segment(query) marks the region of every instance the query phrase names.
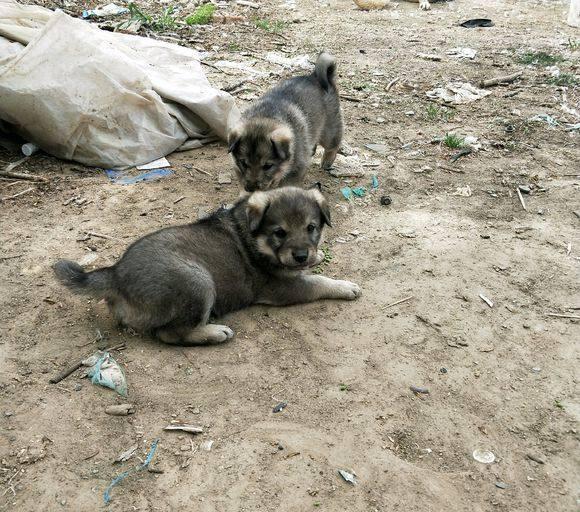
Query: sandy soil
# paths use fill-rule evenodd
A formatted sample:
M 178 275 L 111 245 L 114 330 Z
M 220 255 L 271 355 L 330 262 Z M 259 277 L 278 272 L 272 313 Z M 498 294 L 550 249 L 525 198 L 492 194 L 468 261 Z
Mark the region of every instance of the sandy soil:
M 111 511 L 297 511 L 577 511 L 580 493 L 578 437 L 578 320 L 547 316 L 547 312 L 579 316 L 578 246 L 579 133 L 527 120 L 545 112 L 560 122 L 579 122 L 560 105 L 578 109 L 579 87 L 550 85 L 548 68 L 517 63 L 523 52 L 540 50 L 565 58 L 557 67 L 578 78 L 578 31 L 564 25 L 564 2 L 457 0 L 422 13 L 416 5 L 403 3 L 379 12 L 360 12 L 347 0 L 328 3 L 305 0 L 292 12 L 266 1 L 259 10 L 237 7 L 228 11 L 269 20 L 293 20 L 277 35 L 245 23 L 178 32 L 186 45 L 217 51 L 214 58 L 251 59 L 281 48 L 293 56 L 326 48 L 338 56 L 346 127 L 346 142 L 377 167 L 367 168 L 379 178 L 379 189 L 349 204 L 339 191 L 346 183 L 313 167 L 310 178 L 321 181 L 333 207 L 334 228 L 326 233 L 332 259 L 323 273 L 359 282 L 365 295 L 354 303 L 327 302 L 280 309 L 257 306 L 224 319 L 238 334 L 232 342 L 217 347 L 179 348 L 116 329 L 102 304 L 71 295 L 57 285 L 48 266 L 57 258 L 95 258 L 89 267 L 112 264 L 132 240 L 155 229 L 196 219 L 199 209 L 211 209 L 236 199 L 237 184 L 217 185 L 217 174 L 232 167 L 223 145 L 169 157 L 176 174 L 156 182 L 130 186 L 113 185 L 102 172 L 37 154 L 17 169 L 47 176 L 47 184 L 1 180 L 0 196 L 6 197 L 33 186 L 33 191 L 0 204 L 0 509 L 21 511 L 102 510 L 104 489 L 116 475 L 143 460 L 154 438 L 161 439 L 152 464 L 163 473 L 140 472 L 129 477 L 112 491 Z M 134 414 L 123 418 L 106 415 L 105 406 L 126 401 L 75 373 L 55 386 L 48 379 L 101 346 L 123 343 L 127 347 L 114 355 L 126 371 Z M 452 80 L 478 81 L 523 70 L 524 78 L 508 86 L 493 87 L 489 97 L 452 109 L 434 110 L 424 92 Z M 477 136 L 483 148 L 453 163 L 449 159 L 456 151 L 432 140 L 448 132 Z M 236 91 L 241 106 L 280 77 L 281 69 L 261 61 L 255 66 L 277 73 Z M 174 418 L 204 426 L 201 436 L 162 430 Z M 463 29 L 456 23 L 481 16 L 494 19 L 494 28 Z M 445 52 L 458 45 L 479 51 L 474 61 L 456 60 Z M 207 67 L 213 83 L 227 86 L 241 79 Z M 493 464 L 478 463 L 471 455 L 477 448 L 495 453 Z M 137 442 L 137 454 L 126 463 L 112 464 L 119 454 Z M 518 185 L 531 185 L 524 211 L 515 192 Z M 356 472 L 357 486 L 343 481 L 337 470 Z M 364 149 L 366 143 L 386 144 L 386 156 Z M 417 53 L 441 54 L 442 61 L 423 60 Z M 414 395 L 409 386 L 428 387 L 429 395 Z M 369 185 L 370 178 L 353 178 L 350 185 Z M 3 163 L 17 160 L 17 154 L 2 152 Z M 289 404 L 281 413 L 271 411 L 280 400 Z M 391 196 L 391 206 L 380 205 L 381 195 Z M 210 452 L 199 447 L 206 440 L 214 440 Z M 394 307 L 388 305 L 411 295 L 412 299 Z M 455 195 L 468 185 L 472 196 Z M 77 15 L 82 7 L 68 4 Z M 479 294 L 494 302 L 490 308 Z

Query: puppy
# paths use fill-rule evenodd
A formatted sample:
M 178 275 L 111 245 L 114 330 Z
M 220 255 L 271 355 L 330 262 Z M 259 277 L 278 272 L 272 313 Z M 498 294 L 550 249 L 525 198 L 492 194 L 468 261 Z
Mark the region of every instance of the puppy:
M 241 185 L 246 192 L 265 190 L 287 185 L 301 186 L 317 144 L 321 144 L 325 150 L 321 165 L 325 170 L 332 166 L 341 143 L 343 130 L 339 98 L 335 81 L 336 69 L 335 59 L 327 53 L 321 53 L 317 60 L 314 73 L 285 80 L 258 100 L 243 113 L 241 121 L 229 134 L 229 151 L 233 156 Z
M 223 209 L 196 223 L 163 229 L 143 237 L 132 244 L 116 264 L 87 273 L 76 263 L 65 260 L 58 261 L 53 268 L 60 282 L 75 292 L 88 294 L 98 298 L 105 298 L 111 311 L 120 323 L 139 331 L 150 332 L 166 343 L 189 345 L 219 343 L 231 338 L 234 333 L 229 327 L 208 322 L 212 316 L 218 317 L 253 304 L 267 304 L 280 306 L 326 299 L 353 300 L 362 294 L 357 284 L 316 275 L 309 275 L 303 272 L 317 262 L 317 251 L 324 225 L 330 225 L 329 207 L 319 190 L 287 187 L 265 192 L 257 192 L 241 200 L 230 209 Z
M 419 3 L 419 7 L 423 10 L 430 10 L 431 8 L 431 4 L 429 0 L 406 0 L 415 3 Z M 431 0 L 432 3 L 447 1 L 449 0 Z

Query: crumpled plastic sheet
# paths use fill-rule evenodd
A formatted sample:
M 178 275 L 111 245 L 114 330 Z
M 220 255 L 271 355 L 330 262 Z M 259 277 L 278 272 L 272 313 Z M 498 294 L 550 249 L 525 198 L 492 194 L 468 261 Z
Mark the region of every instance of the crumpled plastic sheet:
M 99 351 L 81 362 L 85 366 L 90 366 L 86 374 L 90 378 L 92 383 L 113 389 L 123 397 L 127 397 L 127 384 L 125 375 L 121 367 L 111 355 L 109 352 L 103 352 Z
M 198 52 L 174 44 L 138 36 L 100 30 L 94 24 L 34 5 L 22 5 L 12 0 L 0 0 L 0 123 L 50 154 L 60 158 L 98 167 L 120 169 L 143 164 L 167 155 L 176 150 L 198 146 L 216 136 L 225 140 L 230 126 L 238 122 L 240 114 L 231 95 L 212 86 L 202 70 Z

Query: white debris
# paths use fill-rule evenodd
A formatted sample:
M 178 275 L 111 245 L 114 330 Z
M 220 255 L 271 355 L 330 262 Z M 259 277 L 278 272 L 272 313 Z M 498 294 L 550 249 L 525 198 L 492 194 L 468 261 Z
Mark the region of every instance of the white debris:
M 268 52 L 265 56 L 266 60 L 272 63 L 277 64 L 285 68 L 292 69 L 300 69 L 309 70 L 309 71 L 314 69 L 314 65 L 310 63 L 308 55 L 301 55 L 291 58 L 286 57 L 278 53 L 274 52 Z
M 157 159 L 148 163 L 138 166 L 137 165 L 137 169 L 142 170 L 148 170 L 164 168 L 170 168 L 171 166 L 167 159 L 164 157 Z
M 491 94 L 491 92 L 479 89 L 468 83 L 464 82 L 451 82 L 442 87 L 436 88 L 427 92 L 426 95 L 432 99 L 440 99 L 447 103 L 458 104 L 463 104 L 478 100 Z
M 344 470 L 338 470 L 339 474 L 341 475 L 344 480 L 354 485 L 358 484 L 357 483 L 355 474 Z
M 472 191 L 469 185 L 467 185 L 463 187 L 457 187 L 456 191 L 452 195 L 466 197 L 471 197 L 472 195 Z
M 473 453 L 473 458 L 477 461 L 481 463 L 488 464 L 493 463 L 495 460 L 495 456 L 492 451 L 482 450 L 475 450 Z
M 477 51 L 471 48 L 467 48 L 457 47 L 458 48 L 453 48 L 447 51 L 447 54 L 457 58 L 475 59 Z

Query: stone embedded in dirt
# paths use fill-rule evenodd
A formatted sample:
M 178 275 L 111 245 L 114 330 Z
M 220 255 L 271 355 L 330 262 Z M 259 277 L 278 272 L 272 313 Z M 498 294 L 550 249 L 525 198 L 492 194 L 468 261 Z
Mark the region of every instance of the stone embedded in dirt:
M 387 153 L 389 149 L 387 145 L 385 144 L 377 144 L 374 143 L 370 144 L 365 144 L 365 147 L 370 150 L 380 154 L 383 155 L 387 154 Z
M 200 445 L 200 449 L 204 451 L 211 451 L 212 446 L 214 442 L 213 440 L 204 440 Z
M 391 204 L 392 202 L 392 200 L 390 196 L 381 196 L 380 200 L 380 204 L 383 206 L 387 206 Z
M 21 464 L 32 464 L 46 457 L 46 453 L 42 447 L 31 446 L 21 449 L 17 456 L 17 461 Z
M 232 182 L 232 175 L 230 171 L 223 171 L 218 174 L 218 184 L 231 184 Z
M 522 193 L 526 194 L 530 194 L 531 192 L 531 187 L 528 185 L 519 185 L 518 188 Z
M 430 392 L 428 388 L 415 386 L 410 386 L 410 389 L 413 393 L 418 394 L 429 394 Z
M 506 483 L 502 482 L 496 482 L 495 485 L 497 488 L 504 489 L 508 488 L 508 485 Z
M 132 404 L 118 404 L 109 406 L 105 409 L 105 413 L 110 415 L 117 416 L 124 416 L 135 413 L 135 406 Z
M 473 458 L 477 461 L 481 463 L 488 464 L 493 463 L 495 460 L 495 456 L 492 451 L 482 450 L 475 450 L 473 453 Z
M 531 460 L 539 464 L 545 464 L 545 461 L 539 456 L 535 454 L 526 454 L 526 457 Z

